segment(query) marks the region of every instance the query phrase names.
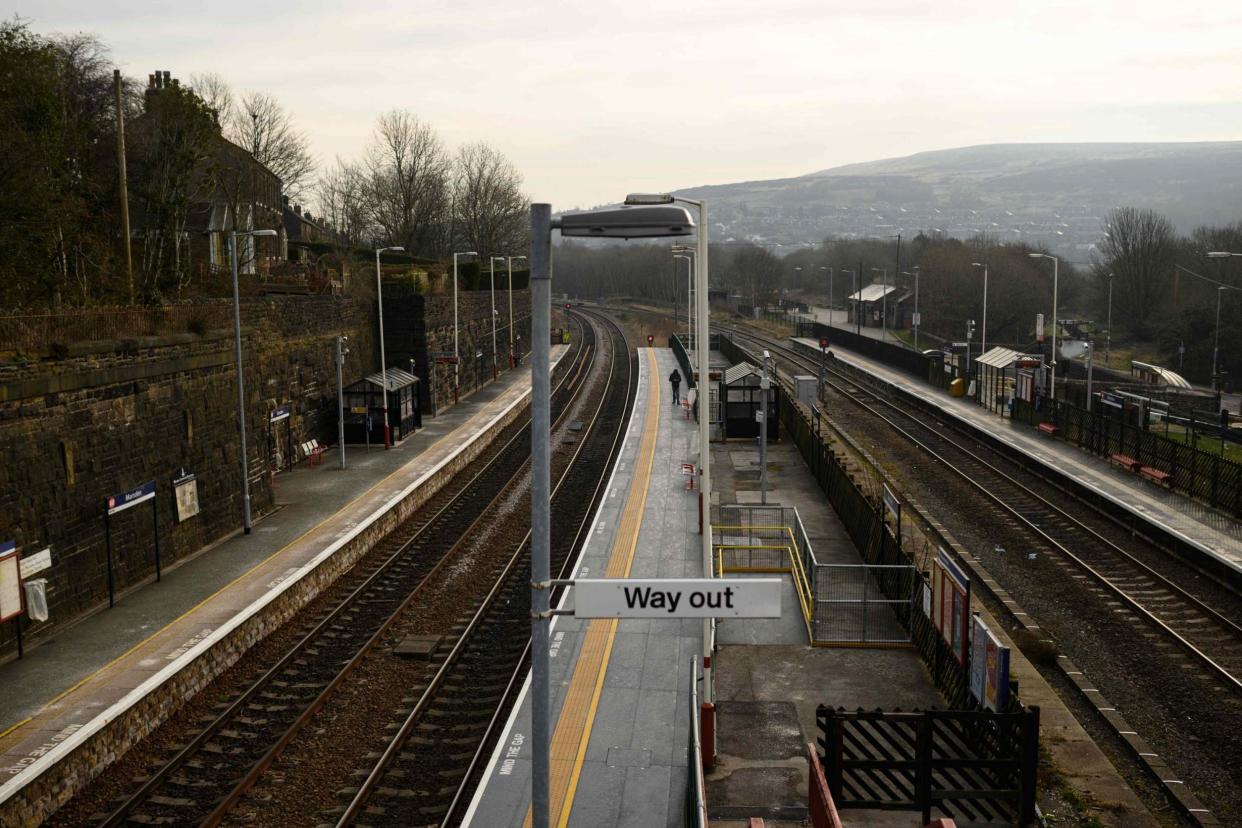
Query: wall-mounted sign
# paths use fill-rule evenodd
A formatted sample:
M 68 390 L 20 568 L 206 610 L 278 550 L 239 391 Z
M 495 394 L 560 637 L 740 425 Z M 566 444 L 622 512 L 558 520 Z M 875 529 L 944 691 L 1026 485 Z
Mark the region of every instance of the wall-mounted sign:
M 889 513 L 895 521 L 900 522 L 901 503 L 897 496 L 886 484 L 882 484 L 882 494 L 884 503 Z
M 0 622 L 4 622 L 21 615 L 24 609 L 24 597 L 21 585 L 19 555 L 14 541 L 0 542 Z
M 754 579 L 717 579 L 579 579 L 574 582 L 574 613 L 575 617 L 606 618 L 780 618 L 781 580 L 776 578 Z
M 1102 392 L 1100 396 L 1100 402 L 1104 404 L 1119 410 L 1124 409 L 1124 398 L 1118 395 L 1107 392 Z
M 198 514 L 200 510 L 197 481 L 196 476 L 191 474 L 173 480 L 177 518 L 178 522 L 182 522 Z
M 38 573 L 50 569 L 52 562 L 50 546 L 38 552 L 23 557 L 20 561 L 20 576 L 23 580 L 29 578 Z
M 291 410 L 289 405 L 282 405 L 271 411 L 269 417 L 269 421 L 273 423 L 290 418 Z
M 133 490 L 109 497 L 106 502 L 107 514 L 112 515 L 138 504 L 154 498 L 156 489 L 156 481 L 152 480 L 139 486 Z

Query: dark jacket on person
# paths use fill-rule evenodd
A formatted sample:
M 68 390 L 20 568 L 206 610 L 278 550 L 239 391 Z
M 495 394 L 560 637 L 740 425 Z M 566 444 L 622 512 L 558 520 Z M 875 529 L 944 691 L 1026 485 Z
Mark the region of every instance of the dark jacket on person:
M 678 370 L 674 369 L 668 378 L 671 384 L 675 386 L 679 385 L 681 381 L 681 376 Z

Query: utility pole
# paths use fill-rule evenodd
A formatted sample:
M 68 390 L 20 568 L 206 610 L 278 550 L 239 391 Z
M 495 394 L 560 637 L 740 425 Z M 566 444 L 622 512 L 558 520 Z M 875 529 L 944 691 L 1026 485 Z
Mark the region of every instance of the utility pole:
M 1111 322 L 1112 310 L 1113 282 L 1114 274 L 1110 273 L 1108 281 L 1108 301 L 1107 326 L 1105 356 L 1106 365 L 1111 365 Z
M 766 454 L 768 427 L 768 397 L 771 384 L 769 373 L 770 354 L 766 349 L 763 353 L 763 370 L 760 382 L 761 396 L 761 407 L 759 413 L 760 437 L 760 463 L 761 503 L 766 506 L 767 500 L 768 472 L 766 458 Z
M 124 247 L 129 303 L 133 304 L 135 300 L 132 259 L 131 234 L 127 190 L 127 177 L 122 89 L 122 78 L 119 70 L 114 70 L 115 111 L 117 134 L 117 161 L 122 228 L 121 228 Z
M 344 347 L 344 343 L 348 340 L 348 336 L 337 336 L 335 340 L 335 360 L 338 395 L 338 436 L 340 469 L 345 469 L 346 465 L 344 430 L 343 370 L 344 355 L 348 353 L 348 349 Z
M 1092 392 L 1093 384 L 1093 367 L 1094 345 L 1092 340 L 1088 340 L 1086 345 L 1087 349 L 1087 408 L 1088 412 L 1092 412 L 1093 408 L 1093 396 Z

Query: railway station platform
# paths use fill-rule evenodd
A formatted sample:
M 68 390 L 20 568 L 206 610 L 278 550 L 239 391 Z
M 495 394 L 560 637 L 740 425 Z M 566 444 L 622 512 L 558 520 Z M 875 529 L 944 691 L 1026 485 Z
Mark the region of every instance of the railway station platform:
M 888 384 L 934 404 L 947 416 L 955 418 L 970 427 L 993 435 L 998 439 L 1056 472 L 1068 475 L 1144 521 L 1156 524 L 1212 560 L 1242 574 L 1242 524 L 1184 495 L 1167 491 L 1114 467 L 1104 458 L 1096 457 L 1054 438 L 1044 436 L 1023 425 L 1018 425 L 965 399 L 954 398 L 899 370 L 835 345 L 832 350 L 838 360 L 873 376 Z M 793 342 L 818 354 L 818 342 L 814 339 L 793 337 Z
M 236 533 L 165 570 L 161 582 L 141 585 L 118 597 L 115 607 L 97 612 L 36 642 L 22 659 L 0 665 L 0 823 L 6 804 L 20 789 L 114 722 L 151 706 L 168 713 L 180 704 L 176 695 L 205 684 L 246 645 L 237 637 L 253 627 L 257 636 L 295 610 L 370 545 L 397 515 L 406 513 L 485 446 L 482 437 L 497 431 L 519 414 L 530 390 L 530 370 L 508 371 L 393 448 L 347 446 L 346 469 L 340 469 L 335 449 L 315 469 L 302 465 L 277 479 L 277 508 L 255 521 L 251 535 Z M 553 364 L 567 352 L 566 346 L 553 347 Z
M 553 618 L 551 633 L 551 820 L 556 826 L 681 826 L 685 805 L 690 717 L 689 687 L 703 651 L 701 620 L 581 619 L 564 614 Z M 671 348 L 639 348 L 640 372 L 634 411 L 611 480 L 572 577 L 702 577 L 702 564 L 696 492 L 689 491 L 680 466 L 697 458 L 697 424 L 672 403 L 666 378 L 677 364 Z M 531 791 L 529 676 L 463 823 L 477 828 L 528 825 Z M 560 605 L 573 606 L 572 588 Z

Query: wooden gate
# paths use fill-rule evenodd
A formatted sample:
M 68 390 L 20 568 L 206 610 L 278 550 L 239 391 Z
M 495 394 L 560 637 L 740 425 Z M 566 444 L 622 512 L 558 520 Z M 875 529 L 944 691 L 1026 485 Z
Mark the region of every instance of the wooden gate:
M 986 711 L 926 711 L 922 712 L 848 711 L 820 706 L 817 711 L 820 749 L 831 794 L 838 808 L 920 811 L 924 823 L 931 821 L 933 807 L 944 816 L 966 819 L 976 824 L 1027 825 L 1034 821 L 1039 718 L 1038 706 L 1020 712 L 999 714 Z

